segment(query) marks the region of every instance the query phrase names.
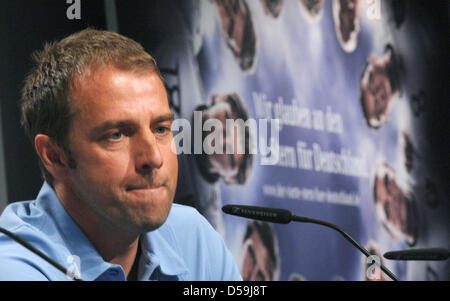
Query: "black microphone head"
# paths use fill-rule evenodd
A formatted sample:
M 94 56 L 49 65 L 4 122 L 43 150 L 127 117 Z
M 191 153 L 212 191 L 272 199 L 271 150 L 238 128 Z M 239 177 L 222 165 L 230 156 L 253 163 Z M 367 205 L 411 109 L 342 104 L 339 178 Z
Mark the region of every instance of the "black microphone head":
M 407 260 L 428 261 L 436 261 L 445 260 L 450 257 L 450 250 L 443 248 L 428 248 L 426 249 L 414 249 L 388 252 L 383 255 L 386 259 L 395 260 Z
M 227 214 L 258 220 L 275 223 L 286 224 L 292 221 L 292 215 L 290 211 L 283 209 L 272 208 L 251 206 L 237 205 L 226 205 L 222 207 L 222 211 Z

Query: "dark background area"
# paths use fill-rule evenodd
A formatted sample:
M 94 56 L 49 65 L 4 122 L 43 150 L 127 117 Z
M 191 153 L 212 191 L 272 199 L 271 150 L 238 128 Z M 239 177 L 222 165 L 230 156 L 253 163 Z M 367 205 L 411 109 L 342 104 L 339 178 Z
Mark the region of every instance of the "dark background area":
M 0 96 L 1 114 L 0 118 L 3 135 L 4 157 L 6 168 L 7 196 L 9 202 L 28 199 L 34 199 L 42 184 L 42 179 L 32 146 L 20 126 L 20 111 L 19 102 L 22 83 L 32 65 L 31 54 L 42 47 L 44 41 L 54 41 L 87 27 L 106 29 L 104 0 L 81 0 L 81 20 L 68 20 L 66 16 L 67 9 L 70 5 L 64 0 L 33 0 L 0 1 Z M 448 180 L 450 165 L 450 153 L 449 66 L 449 1 L 445 0 L 424 1 L 422 14 L 427 14 L 439 37 L 436 53 L 442 59 L 435 62 L 433 78 L 436 85 L 435 94 L 430 97 L 431 116 L 426 129 L 430 143 L 440 164 L 435 167 L 441 170 L 439 174 Z M 127 1 L 121 0 L 116 2 L 119 32 L 140 42 L 150 52 L 164 36 L 166 20 L 160 19 L 158 1 L 136 0 Z
M 81 20 L 69 20 L 66 16 L 67 9 L 70 5 L 64 0 L 58 1 L 52 0 L 40 1 L 15 0 L 15 1 L 0 1 L 0 53 L 1 57 L 0 78 L 1 119 L 3 132 L 4 157 L 6 170 L 7 193 L 9 202 L 34 198 L 42 185 L 43 179 L 38 168 L 37 157 L 34 152 L 31 144 L 20 126 L 20 93 L 24 79 L 32 66 L 32 60 L 31 56 L 34 51 L 41 49 L 44 41 L 55 41 L 89 26 L 97 28 L 105 28 L 105 17 L 103 0 L 81 1 Z

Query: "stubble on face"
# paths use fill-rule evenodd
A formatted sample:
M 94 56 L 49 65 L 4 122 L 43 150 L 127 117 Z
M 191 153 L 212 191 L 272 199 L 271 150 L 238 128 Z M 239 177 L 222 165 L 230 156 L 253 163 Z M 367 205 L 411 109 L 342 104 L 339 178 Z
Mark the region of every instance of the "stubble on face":
M 173 116 L 170 110 L 165 89 L 159 77 L 154 73 L 137 74 L 130 71 L 122 71 L 110 66 L 95 71 L 79 82 L 72 96 L 77 111 L 71 125 L 69 137 L 71 151 L 77 163 L 77 167 L 71 170 L 71 177 L 66 183 L 66 200 L 61 200 L 70 213 L 76 215 L 79 223 L 102 225 L 137 233 L 147 232 L 156 229 L 162 225 L 168 217 L 175 192 L 178 168 L 176 155 L 171 151 L 173 136 L 170 129 Z

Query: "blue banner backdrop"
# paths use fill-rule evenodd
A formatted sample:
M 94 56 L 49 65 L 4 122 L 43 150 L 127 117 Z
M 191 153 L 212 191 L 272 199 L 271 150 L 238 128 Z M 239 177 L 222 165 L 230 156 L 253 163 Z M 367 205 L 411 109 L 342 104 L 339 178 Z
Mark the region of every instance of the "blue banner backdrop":
M 316 225 L 304 224 L 275 225 L 253 224 L 242 218 L 223 215 L 220 209 L 224 204 L 241 204 L 286 208 L 296 214 L 329 221 L 346 230 L 374 254 L 381 256 L 386 251 L 427 247 L 449 247 L 448 189 L 434 172 L 434 163 L 423 128 L 428 116 L 426 109 L 433 94 L 432 69 L 434 34 L 416 1 L 357 1 L 257 0 L 251 1 L 165 1 L 161 13 L 167 13 L 166 36 L 154 52 L 165 79 L 172 108 L 177 117 L 192 120 L 195 108 L 211 106 L 218 95 L 234 95 L 243 102 L 248 117 L 257 121 L 279 119 L 279 161 L 273 165 L 265 165 L 260 150 L 246 167 L 245 176 L 241 182 L 222 176 L 208 178 L 202 171 L 199 156 L 185 154 L 179 156 L 180 168 L 179 187 L 176 201 L 196 206 L 223 236 L 240 266 L 244 278 L 282 280 L 388 280 L 386 275 L 377 274 L 358 251 L 334 231 Z M 381 259 L 401 280 L 449 280 L 449 262 L 394 262 Z M 257 239 L 251 227 L 262 228 L 266 237 Z M 263 137 L 259 128 L 252 134 L 258 144 Z

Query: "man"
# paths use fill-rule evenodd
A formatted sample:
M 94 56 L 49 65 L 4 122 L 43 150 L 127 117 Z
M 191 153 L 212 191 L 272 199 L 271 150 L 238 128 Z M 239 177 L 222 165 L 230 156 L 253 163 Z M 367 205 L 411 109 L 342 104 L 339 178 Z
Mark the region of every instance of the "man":
M 344 51 L 350 53 L 356 49 L 358 41 L 358 37 L 360 30 L 360 15 L 359 11 L 360 1 L 358 0 L 333 0 L 333 18 L 335 26 L 335 29 L 339 43 Z
M 163 74 L 168 92 L 172 110 L 177 118 L 193 121 L 194 111 L 203 110 L 199 119 L 203 124 L 203 119 L 207 119 L 208 112 L 217 111 L 225 105 L 214 106 L 212 102 L 217 98 L 228 99 L 229 114 L 247 120 L 249 115 L 240 113 L 243 109 L 237 111 L 234 107 L 244 108 L 242 101 L 236 93 L 222 94 L 218 95 L 205 93 L 198 62 L 198 55 L 202 48 L 203 34 L 206 29 L 204 19 L 217 9 L 215 3 L 192 1 L 165 1 L 158 8 L 162 15 L 170 14 L 174 21 L 166 28 L 165 39 L 160 43 L 153 53 Z M 209 154 L 195 155 L 193 151 L 182 152 L 178 157 L 179 170 L 176 194 L 173 202 L 194 207 L 210 222 L 214 229 L 225 237 L 225 226 L 223 220 L 220 178 L 227 184 L 239 184 L 236 177 L 231 176 L 223 177 L 224 169 L 217 165 L 217 173 L 209 170 L 210 157 L 214 157 L 218 163 L 233 160 L 231 154 Z M 252 168 L 252 164 L 246 164 L 247 168 L 240 168 L 241 185 L 249 178 L 248 173 Z M 201 129 L 198 133 L 191 132 L 191 142 L 195 142 L 193 136 L 200 135 L 206 136 Z M 192 121 L 189 129 L 194 130 L 194 125 Z M 251 163 L 252 160 L 240 160 Z M 187 149 L 191 150 L 192 143 Z M 244 179 L 241 175 L 247 175 Z M 234 168 L 229 169 L 234 172 Z
M 232 52 L 241 70 L 248 73 L 253 73 L 256 62 L 257 50 L 257 42 L 256 33 L 250 10 L 245 0 L 216 0 L 222 32 L 222 34 L 227 45 Z
M 198 106 L 193 112 L 201 112 L 202 129 L 206 122 L 213 120 L 219 122 L 223 131 L 222 138 L 210 143 L 205 143 L 206 138 L 216 130 L 212 127 L 211 132 L 205 131 L 202 135 L 202 154 L 195 154 L 194 144 L 192 147 L 192 154 L 181 154 L 179 158 L 180 166 L 179 181 L 180 185 L 177 189 L 175 199 L 177 203 L 193 206 L 209 221 L 218 232 L 224 235 L 225 231 L 221 210 L 222 202 L 218 184 L 220 179 L 227 185 L 244 185 L 249 180 L 253 167 L 253 156 L 251 151 L 254 134 L 251 127 L 243 125 L 249 118 L 247 111 L 241 98 L 236 93 L 218 94 L 213 96 L 209 104 Z M 234 122 L 233 128 L 227 129 L 227 120 Z M 209 149 L 213 143 L 220 151 Z M 192 133 L 197 135 L 202 133 Z
M 385 163 L 378 163 L 375 168 L 375 175 L 373 188 L 375 209 L 376 215 L 380 222 L 390 234 L 393 239 L 401 239 L 411 246 L 415 245 L 418 237 L 418 214 L 415 199 L 403 191 L 399 186 L 396 179 L 395 170 Z
M 372 54 L 361 75 L 360 88 L 360 101 L 364 117 L 369 127 L 375 129 L 379 128 L 388 121 L 389 113 L 392 102 L 397 95 L 400 94 L 400 86 L 399 65 L 395 56 L 392 46 L 387 45 L 385 51 L 385 55 L 378 59 Z
M 172 205 L 176 187 L 178 167 L 176 154 L 172 152 L 173 136 L 171 130 L 173 115 L 169 108 L 166 92 L 154 59 L 135 41 L 114 33 L 87 29 L 46 47 L 35 58 L 37 64 L 26 80 L 22 98 L 22 123 L 38 154 L 45 182 L 36 200 L 12 204 L 7 207 L 0 218 L 0 225 L 21 236 L 63 266 L 79 262 L 79 276 L 85 280 L 236 280 L 241 279 L 234 260 L 218 234 L 195 210 L 179 205 Z M 4 236 L 0 236 L 0 280 L 65 280 L 67 276 Z
M 212 149 L 205 149 L 204 152 L 211 153 L 197 156 L 197 160 L 202 174 L 205 179 L 210 182 L 216 182 L 220 177 L 228 184 L 245 184 L 249 177 L 252 170 L 253 156 L 251 153 L 252 141 L 254 135 L 252 127 L 243 125 L 249 118 L 243 102 L 239 96 L 235 93 L 220 95 L 214 95 L 209 106 L 202 105 L 196 109 L 202 111 L 202 123 L 203 125 L 209 120 L 219 121 L 223 130 L 222 141 L 218 141 L 214 145 Z M 227 121 L 233 121 L 233 127 L 229 129 L 227 127 Z M 205 138 L 216 130 L 212 127 L 212 131 L 204 133 Z M 211 143 L 206 143 L 206 148 L 211 147 Z M 221 152 L 212 150 L 220 148 Z M 237 123 L 239 119 L 244 123 Z
M 257 221 L 250 221 L 247 225 L 247 229 L 243 241 L 243 249 L 244 253 L 241 271 L 244 281 L 274 281 L 278 280 L 279 270 L 280 265 L 279 260 L 278 242 L 274 231 L 268 223 Z

